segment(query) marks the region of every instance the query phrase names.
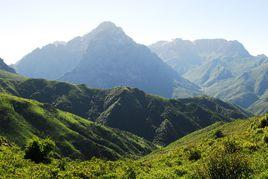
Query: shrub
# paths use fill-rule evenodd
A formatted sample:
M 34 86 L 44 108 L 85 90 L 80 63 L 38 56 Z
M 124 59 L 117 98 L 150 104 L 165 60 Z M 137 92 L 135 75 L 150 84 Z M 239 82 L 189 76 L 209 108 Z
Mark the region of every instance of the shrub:
M 218 131 L 215 131 L 214 135 L 215 139 L 221 138 L 224 137 L 224 136 L 221 130 L 216 130 Z
M 267 145 L 268 143 L 268 136 L 266 135 L 263 136 L 263 140 Z
M 267 115 L 265 116 L 264 117 L 260 119 L 259 124 L 258 128 L 259 127 L 260 128 L 264 128 L 268 126 L 268 119 Z
M 250 151 L 254 151 L 258 150 L 259 147 L 258 146 L 256 143 L 254 143 L 247 141 L 248 142 L 243 142 L 243 147 L 249 149 Z
M 251 175 L 253 171 L 250 166 L 249 160 L 243 155 L 240 152 L 240 148 L 235 141 L 231 140 L 225 140 L 227 141 L 223 141 L 222 146 L 218 148 L 215 149 L 209 157 L 205 159 L 203 165 L 201 165 L 198 169 L 197 173 L 203 177 L 201 178 L 211 178 L 224 179 L 247 178 Z
M 256 132 L 256 134 L 260 134 L 264 132 L 263 131 L 262 129 L 257 129 Z
M 200 159 L 201 158 L 201 154 L 200 151 L 193 149 L 189 149 L 186 151 L 188 160 L 192 160 L 196 161 Z
M 42 163 L 40 162 L 46 163 L 50 161 L 49 158 L 52 151 L 55 147 L 55 143 L 52 140 L 48 139 L 39 139 L 37 138 L 28 143 L 27 147 L 26 145 L 25 154 L 24 158 L 26 159 L 30 159 L 36 163 Z
M 223 148 L 223 152 L 227 154 L 229 154 L 237 152 L 239 150 L 239 146 L 238 145 L 235 141 L 231 140 L 227 140 L 225 141 L 224 141 L 222 146 Z
M 215 179 L 213 178 L 222 179 L 226 179 L 231 178 L 229 179 L 241 178 L 245 178 L 249 177 L 252 172 L 252 170 L 250 167 L 248 160 L 243 156 L 237 153 L 230 154 L 216 153 L 215 154 L 208 158 L 203 166 L 199 172 L 200 175 L 204 178 L 210 178 Z

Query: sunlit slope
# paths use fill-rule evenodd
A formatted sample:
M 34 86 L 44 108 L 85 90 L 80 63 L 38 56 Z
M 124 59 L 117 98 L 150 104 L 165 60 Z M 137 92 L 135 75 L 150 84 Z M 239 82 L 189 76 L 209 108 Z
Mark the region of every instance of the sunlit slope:
M 155 149 L 155 146 L 148 142 L 132 134 L 100 125 L 72 114 L 58 110 L 51 105 L 37 102 L 38 101 L 29 100 L 5 94 L 0 94 L 0 135 L 5 137 L 11 141 L 23 147 L 29 140 L 35 137 L 45 138 L 49 137 L 55 141 L 57 146 L 57 153 L 74 158 L 88 159 L 93 156 L 104 158 L 115 159 L 123 156 L 140 155 L 146 154 Z

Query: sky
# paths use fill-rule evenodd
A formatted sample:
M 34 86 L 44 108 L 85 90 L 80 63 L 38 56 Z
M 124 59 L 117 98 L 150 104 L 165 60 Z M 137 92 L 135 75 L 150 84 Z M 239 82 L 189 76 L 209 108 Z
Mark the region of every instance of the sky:
M 122 27 L 127 34 L 133 38 L 136 42 L 148 45 L 160 40 L 171 40 L 175 38 L 180 38 L 190 40 L 200 39 L 223 38 L 230 40 L 239 40 L 247 49 L 252 55 L 263 54 L 268 55 L 268 1 L 266 0 L 0 0 L 0 57 L 4 59 L 6 63 L 11 64 L 19 60 L 28 53 L 37 48 L 56 41 L 67 41 L 77 36 L 83 35 L 89 32 L 99 24 L 104 21 L 112 21 L 118 26 Z

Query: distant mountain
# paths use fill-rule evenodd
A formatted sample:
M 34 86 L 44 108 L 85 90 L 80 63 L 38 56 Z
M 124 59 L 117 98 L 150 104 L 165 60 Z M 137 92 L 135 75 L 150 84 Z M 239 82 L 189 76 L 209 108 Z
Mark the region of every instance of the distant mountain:
M 154 52 L 177 71 L 178 73 L 183 74 L 187 73 L 191 69 L 195 67 L 209 62 L 216 59 L 229 58 L 246 58 L 252 56 L 248 52 L 243 46 L 242 44 L 237 41 L 229 41 L 222 39 L 204 39 L 193 41 L 184 40 L 180 39 L 176 39 L 171 41 L 161 41 L 156 43 L 149 46 L 150 49 Z
M 137 156 L 147 154 L 156 148 L 153 144 L 132 134 L 100 125 L 66 112 L 61 111 L 48 104 L 43 104 L 36 101 L 21 98 L 1 93 L 0 96 L 0 136 L 4 136 L 11 141 L 23 147 L 27 144 L 27 142 L 35 137 L 46 138 L 44 137 L 49 137 L 55 141 L 57 148 L 57 153 L 63 156 L 78 159 L 90 159 L 92 156 L 110 159 L 117 159 L 124 156 Z
M 253 112 L 258 115 L 259 115 L 263 114 L 268 113 L 268 92 L 265 93 L 265 94 L 260 97 L 257 101 L 250 105 L 249 110 Z
M 72 70 L 78 63 L 81 58 L 83 50 L 84 46 L 83 39 L 78 37 L 66 43 L 55 43 L 47 45 L 41 48 L 42 49 L 38 48 L 28 54 L 15 64 L 14 67 L 18 73 L 28 77 L 36 78 L 57 79 L 65 73 Z
M 140 88 L 146 92 L 167 97 L 186 97 L 200 95 L 199 87 L 183 78 L 174 70 L 167 65 L 156 55 L 149 50 L 146 46 L 135 43 L 132 39 L 125 34 L 122 29 L 110 22 L 102 22 L 96 29 L 82 37 L 78 37 L 66 43 L 49 44 L 41 49 L 38 49 L 27 55 L 15 65 L 17 72 L 28 77 L 38 78 L 53 79 L 69 82 L 76 84 L 85 84 L 90 87 L 99 88 L 109 88 L 119 86 L 127 86 Z
M 264 97 L 261 96 L 268 90 L 268 81 L 267 77 L 268 69 L 268 59 L 265 55 L 255 56 L 250 55 L 243 45 L 237 41 L 229 41 L 221 39 L 210 39 L 198 40 L 191 42 L 192 41 L 179 40 L 177 39 L 170 42 L 159 42 L 150 46 L 151 50 L 158 54 L 162 58 L 172 67 L 190 81 L 201 87 L 203 92 L 208 95 L 216 97 L 236 104 L 244 108 L 255 108 L 250 106 L 254 104 L 252 103 L 261 104 Z M 268 106 L 265 110 L 261 110 L 268 112 Z M 193 63 L 192 61 L 195 61 L 199 63 Z
M 170 42 L 165 41 L 161 41 L 151 45 L 150 49 L 154 52 L 168 64 L 176 70 L 179 74 L 183 74 L 187 72 L 189 68 L 193 67 L 202 63 L 202 59 L 198 54 L 198 50 L 197 48 L 191 41 L 179 39 L 176 39 Z
M 218 58 L 230 57 L 237 58 L 244 58 L 249 57 L 251 56 L 241 43 L 235 40 L 233 41 L 228 41 L 224 39 L 201 39 L 193 42 L 196 47 L 198 50 L 199 55 L 203 58 L 207 59 L 208 60 L 212 60 Z
M 136 88 L 120 87 L 104 90 L 87 88 L 85 85 L 73 85 L 63 82 L 49 81 L 38 79 L 26 79 L 14 81 L 14 79 L 8 80 L 7 78 L 3 80 L 0 79 L 0 88 L 3 92 L 26 98 L 31 99 L 50 104 L 59 109 L 73 113 L 82 117 L 111 127 L 120 129 L 131 132 L 160 145 L 165 145 L 193 131 L 207 126 L 218 121 L 230 121 L 234 119 L 248 117 L 248 113 L 235 106 L 213 98 L 206 97 L 179 99 L 166 99 L 146 94 L 142 91 Z
M 6 71 L 12 73 L 16 73 L 14 69 L 10 67 L 6 64 L 5 64 L 4 60 L 0 58 L 0 70 Z

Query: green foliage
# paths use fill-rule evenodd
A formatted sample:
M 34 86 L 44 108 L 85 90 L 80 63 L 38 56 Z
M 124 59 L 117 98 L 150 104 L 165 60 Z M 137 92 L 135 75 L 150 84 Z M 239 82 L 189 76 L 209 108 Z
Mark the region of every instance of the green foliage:
M 56 142 L 56 147 L 55 152 L 61 156 L 68 157 L 75 159 L 89 159 L 94 156 L 113 160 L 123 157 L 134 157 L 144 155 L 157 148 L 151 143 L 130 133 L 110 128 L 90 121 L 66 112 L 61 111 L 48 104 L 43 104 L 38 102 L 0 93 L 0 134 L 21 147 L 26 145 L 29 140 L 35 137 L 38 138 L 44 138 L 49 137 Z
M 243 155 L 236 153 L 231 154 L 220 151 L 221 152 L 215 152 L 212 156 L 208 158 L 207 162 L 204 164 L 203 168 L 200 169 L 199 174 L 205 178 L 220 179 L 227 179 L 244 178 L 248 178 L 252 172 L 249 162 Z
M 268 117 L 266 114 L 265 116 L 261 118 L 259 122 L 259 126 L 258 127 L 260 128 L 264 128 L 268 126 Z
M 166 147 L 163 147 L 143 157 L 134 159 L 124 159 L 113 161 L 99 159 L 94 157 L 90 160 L 84 161 L 73 160 L 65 158 L 57 159 L 51 159 L 51 163 L 46 164 L 42 163 L 37 164 L 28 160 L 24 159 L 24 152 L 14 145 L 10 145 L 7 139 L 3 139 L 0 146 L 0 173 L 2 178 L 96 178 L 183 178 L 263 178 L 267 177 L 268 171 L 268 165 L 267 156 L 268 145 L 263 145 L 263 133 L 257 135 L 255 130 L 249 130 L 250 126 L 253 122 L 257 123 L 260 118 L 253 118 L 246 120 L 239 120 L 229 123 L 218 123 L 190 134 L 171 144 Z M 215 139 L 212 135 L 216 130 L 220 130 L 225 134 L 224 138 Z M 203 157 L 193 157 L 193 160 L 189 160 L 189 154 L 194 154 L 191 156 L 200 156 L 201 153 Z M 264 128 L 264 133 L 268 133 L 267 128 Z
M 200 159 L 201 158 L 201 154 L 200 151 L 199 151 L 195 149 L 186 149 L 186 153 L 188 160 L 191 160 L 196 161 Z
M 146 94 L 142 91 L 135 88 L 121 87 L 106 90 L 94 89 L 90 89 L 83 85 L 74 85 L 62 82 L 53 81 L 49 81 L 42 79 L 32 79 L 18 78 L 19 75 L 11 74 L 3 75 L 3 80 L 0 79 L 0 91 L 25 98 L 36 100 L 43 103 L 47 103 L 61 110 L 66 111 L 87 119 L 104 124 L 104 125 L 130 132 L 155 143 L 155 144 L 164 146 L 193 131 L 197 130 L 212 124 L 218 121 L 230 121 L 234 119 L 247 117 L 249 114 L 235 106 L 228 104 L 216 99 L 207 97 L 180 99 L 167 99 L 160 97 Z M 0 71 L 0 78 L 2 73 Z
M 225 140 L 222 145 L 223 151 L 223 152 L 227 154 L 231 154 L 237 152 L 240 148 L 236 142 L 232 140 L 228 140 L 230 139 L 226 140 Z
M 264 143 L 268 144 L 268 135 L 264 135 L 263 138 Z
M 50 158 L 51 153 L 55 147 L 55 142 L 47 138 L 42 140 L 37 138 L 33 140 L 26 146 L 25 153 L 25 159 L 30 159 L 36 163 L 44 162 L 48 162 L 50 161 L 49 156 Z

